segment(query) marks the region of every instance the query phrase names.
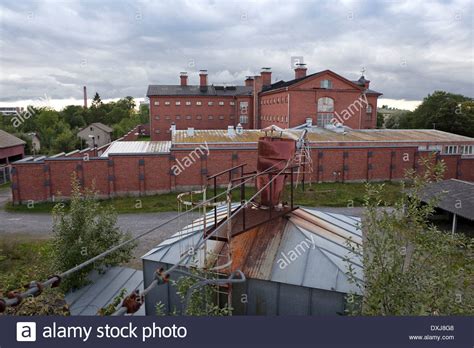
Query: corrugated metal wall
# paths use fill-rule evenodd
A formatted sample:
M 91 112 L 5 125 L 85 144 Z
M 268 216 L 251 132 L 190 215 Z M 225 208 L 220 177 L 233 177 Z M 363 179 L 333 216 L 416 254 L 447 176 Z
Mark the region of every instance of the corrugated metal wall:
M 323 290 L 254 279 L 248 279 L 245 283 L 233 284 L 233 301 L 234 315 L 336 315 L 344 312 L 345 304 L 344 294 L 339 292 Z M 156 288 L 146 296 L 145 306 L 147 315 L 154 315 L 156 303 L 160 301 L 165 304 L 165 308 L 169 313 L 176 309 L 179 314 L 182 308 L 182 304 L 175 292 L 175 288 L 169 285 L 163 285 Z M 171 265 L 144 260 L 144 276 L 145 288 L 153 279 L 153 272 L 160 267 L 167 269 Z M 171 278 L 176 279 L 182 275 L 179 273 L 172 273 Z

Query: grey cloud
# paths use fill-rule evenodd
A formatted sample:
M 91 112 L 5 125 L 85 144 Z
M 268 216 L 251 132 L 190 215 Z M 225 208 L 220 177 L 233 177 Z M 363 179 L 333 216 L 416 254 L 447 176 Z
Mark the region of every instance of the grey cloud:
M 197 83 L 197 70 L 208 68 L 211 83 L 241 83 L 245 75 L 258 73 L 261 66 L 272 66 L 274 78 L 289 79 L 293 76 L 290 65 L 291 56 L 303 56 L 310 72 L 331 69 L 351 79 L 358 78 L 361 67 L 365 66 L 373 88 L 382 91 L 385 98 L 419 100 L 437 88 L 472 96 L 473 62 L 472 5 L 470 1 L 428 2 L 401 1 L 385 2 L 344 1 L 338 2 L 284 1 L 107 1 L 98 3 L 93 1 L 28 1 L 4 0 L 1 6 L 0 38 L 2 46 L 0 88 L 2 101 L 33 99 L 46 94 L 53 98 L 81 98 L 83 85 L 87 85 L 90 93 L 99 92 L 103 98 L 114 98 L 129 95 L 143 97 L 148 83 L 178 83 L 178 71 L 190 71 L 190 83 Z

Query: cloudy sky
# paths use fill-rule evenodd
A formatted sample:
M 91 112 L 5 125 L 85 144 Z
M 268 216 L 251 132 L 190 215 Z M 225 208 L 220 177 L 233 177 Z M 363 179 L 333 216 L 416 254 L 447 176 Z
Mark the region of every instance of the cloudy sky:
M 143 98 L 148 84 L 178 84 L 180 70 L 190 73 L 190 83 L 198 83 L 198 69 L 208 69 L 210 83 L 242 84 L 245 76 L 258 74 L 262 66 L 272 67 L 274 80 L 294 78 L 291 68 L 292 57 L 303 57 L 310 73 L 326 69 L 330 69 L 350 79 L 357 79 L 363 66 L 372 88 L 385 94 L 380 103 L 412 108 L 426 95 L 437 89 L 473 96 L 474 67 L 473 6 L 471 1 L 339 1 L 188 1 L 72 1 L 34 1 L 2 0 L 0 7 L 0 105 L 19 105 L 48 98 L 52 107 L 81 102 L 83 85 L 87 86 L 90 98 L 97 90 L 103 99 L 128 96 Z

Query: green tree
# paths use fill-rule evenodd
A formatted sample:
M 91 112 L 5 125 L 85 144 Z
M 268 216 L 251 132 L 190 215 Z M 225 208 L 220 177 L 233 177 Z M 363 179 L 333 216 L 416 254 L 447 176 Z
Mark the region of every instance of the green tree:
M 436 91 L 432 94 L 428 95 L 418 107 L 412 112 L 399 116 L 398 121 L 398 128 L 430 129 L 435 128 L 443 131 L 474 137 L 474 112 L 472 99 L 462 95 L 450 93 L 442 91 Z M 392 121 L 387 123 L 391 125 Z
M 407 176 L 412 185 L 392 210 L 380 209 L 383 196 L 383 186 L 374 186 L 368 185 L 365 206 L 365 212 L 362 227 L 365 234 L 363 247 L 352 248 L 353 256 L 362 255 L 364 274 L 364 281 L 359 281 L 349 263 L 349 277 L 360 289 L 362 296 L 348 295 L 349 314 L 365 315 L 474 315 L 474 289 L 471 283 L 474 275 L 473 239 L 460 234 L 453 234 L 438 230 L 428 219 L 434 211 L 436 200 L 423 205 L 420 198 L 427 184 L 441 179 L 444 171 L 443 161 L 435 165 L 432 157 L 423 159 L 420 164 L 425 168 L 424 173 L 420 174 L 410 171 Z
M 98 200 L 96 192 L 90 189 L 82 189 L 77 176 L 73 174 L 71 180 L 71 200 L 68 210 L 61 202 L 53 208 L 54 257 L 55 267 L 59 273 L 75 266 L 130 238 L 130 234 L 121 232 L 116 226 L 117 215 L 112 207 L 103 207 Z M 64 289 L 78 288 L 86 284 L 89 272 L 94 269 L 102 270 L 106 267 L 117 265 L 130 259 L 132 251 L 135 245 L 129 245 L 90 265 L 76 272 L 62 282 Z
M 102 101 L 98 93 L 99 92 L 96 92 L 93 99 L 92 103 L 92 107 L 95 107 L 96 108 L 100 106 L 101 104 L 102 106 Z

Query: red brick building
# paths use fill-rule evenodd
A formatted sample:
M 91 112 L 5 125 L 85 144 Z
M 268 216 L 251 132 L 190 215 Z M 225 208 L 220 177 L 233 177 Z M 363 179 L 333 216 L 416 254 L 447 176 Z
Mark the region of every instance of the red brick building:
M 143 196 L 162 192 L 179 191 L 200 187 L 207 183 L 207 176 L 246 162 L 246 172 L 256 170 L 258 137 L 265 135 L 261 130 L 244 130 L 238 133 L 233 130 L 196 130 L 192 132 L 180 130 L 173 133 L 172 141 L 116 141 L 96 155 L 91 149 L 64 155 L 20 161 L 13 164 L 12 175 L 13 202 L 44 201 L 70 196 L 70 174 L 75 171 L 85 188 L 94 186 L 103 198 L 125 195 Z M 419 159 L 434 152 L 436 161 L 443 161 L 446 165 L 445 179 L 454 178 L 474 182 L 474 139 L 436 130 L 354 130 L 343 133 L 318 127 L 313 127 L 307 135 L 310 146 L 312 173 L 306 176 L 306 180 L 316 182 L 353 182 L 395 180 L 403 179 L 406 169 L 422 170 L 418 165 Z M 283 136 L 297 137 L 304 131 L 298 130 L 283 131 Z M 171 169 L 175 166 L 187 167 L 178 175 Z M 207 150 L 195 151 L 204 144 Z M 185 165 L 192 153 L 193 158 L 189 165 Z
M 322 127 L 329 123 L 339 122 L 353 129 L 368 129 L 376 127 L 377 98 L 382 94 L 369 88 L 370 81 L 366 80 L 363 75 L 358 81 L 351 81 L 329 70 L 307 75 L 305 66 L 301 63 L 295 70 L 295 79 L 288 81 L 279 81 L 272 83 L 272 71 L 268 68 L 263 68 L 260 75 L 246 78 L 244 86 L 219 86 L 209 85 L 206 70 L 200 70 L 200 86 L 188 85 L 188 73 L 182 72 L 180 78 L 180 85 L 149 85 L 147 95 L 150 99 L 151 140 L 171 140 L 170 130 L 173 124 L 179 129 L 193 128 L 198 129 L 225 129 L 229 126 L 235 126 L 240 123 L 244 129 L 258 129 L 273 124 L 285 128 L 293 128 L 309 121 Z

